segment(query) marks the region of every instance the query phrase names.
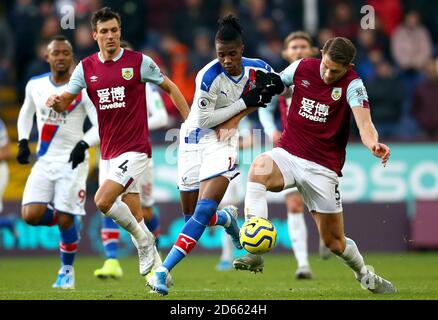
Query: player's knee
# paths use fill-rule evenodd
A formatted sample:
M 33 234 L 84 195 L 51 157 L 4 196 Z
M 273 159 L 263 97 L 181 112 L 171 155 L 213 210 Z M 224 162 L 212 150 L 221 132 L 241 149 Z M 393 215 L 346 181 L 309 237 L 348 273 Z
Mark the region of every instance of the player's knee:
M 97 208 L 103 213 L 105 214 L 106 213 L 110 210 L 113 204 L 112 202 L 107 199 L 103 198 L 105 197 L 98 196 L 96 195 L 94 200 Z
M 23 220 L 28 224 L 33 226 L 37 226 L 41 217 L 39 217 L 32 212 L 29 208 L 25 207 L 23 207 L 21 212 Z
M 248 175 L 248 179 L 249 181 L 259 183 L 265 185 L 267 184 L 270 172 L 269 167 L 273 167 L 269 165 L 270 162 L 267 156 L 263 155 L 260 155 L 255 159 L 251 165 Z

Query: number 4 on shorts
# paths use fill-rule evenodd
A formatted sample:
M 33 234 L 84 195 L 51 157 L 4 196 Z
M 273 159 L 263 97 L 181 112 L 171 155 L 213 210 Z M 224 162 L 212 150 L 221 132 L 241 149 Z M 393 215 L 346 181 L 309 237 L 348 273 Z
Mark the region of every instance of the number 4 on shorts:
M 121 169 L 123 174 L 128 170 L 127 166 L 128 160 L 124 161 L 119 167 L 117 167 Z

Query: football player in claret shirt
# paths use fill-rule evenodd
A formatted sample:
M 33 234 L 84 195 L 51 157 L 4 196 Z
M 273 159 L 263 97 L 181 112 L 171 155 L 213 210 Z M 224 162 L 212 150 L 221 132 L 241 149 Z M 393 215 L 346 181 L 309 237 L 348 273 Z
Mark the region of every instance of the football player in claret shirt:
M 109 217 L 103 215 L 102 219 L 101 232 L 102 242 L 106 259 L 102 268 L 94 270 L 94 275 L 101 279 L 113 278 L 117 279 L 123 276 L 123 272 L 118 259 L 118 246 L 120 238 L 120 231 L 118 225 Z M 155 237 L 156 245 L 158 249 L 158 245 L 160 230 L 158 214 L 154 212 L 153 207 L 154 203 L 153 188 L 153 163 L 151 161 L 139 179 L 141 205 L 145 224 Z M 147 100 L 148 126 L 150 130 L 155 130 L 166 126 L 168 121 L 168 114 L 162 98 L 158 89 L 154 84 L 148 82 L 145 87 Z M 129 50 L 133 50 L 132 45 L 126 41 L 121 40 L 121 47 Z M 100 183 L 103 183 L 104 177 L 99 173 Z M 159 264 L 160 260 L 154 263 Z
M 184 119 L 188 116 L 189 108 L 182 94 L 175 84 L 160 72 L 159 68 L 151 58 L 139 52 L 124 49 L 120 47 L 121 31 L 121 17 L 106 6 L 94 13 L 91 19 L 93 36 L 99 47 L 99 52 L 86 57 L 76 66 L 67 88 L 62 94 L 50 96 L 45 105 L 61 113 L 84 87 L 97 110 L 100 141 L 101 159 L 100 168 L 105 179 L 95 194 L 95 202 L 98 209 L 130 233 L 138 250 L 140 275 L 146 275 L 151 271 L 154 265 L 162 263 L 154 242 L 154 237 L 144 224 L 140 201 L 138 179 L 145 170 L 151 160 L 151 147 L 149 137 L 145 88 L 145 82 L 152 82 L 167 92 Z
M 356 53 L 356 49 L 349 39 L 338 37 L 327 40 L 322 51 L 322 59 L 308 58 L 295 61 L 279 75 L 270 72 L 264 86 L 267 91 L 283 92 L 284 87 L 294 86 L 293 96 L 287 117 L 287 122 L 277 147 L 259 156 L 253 161 L 248 176 L 245 204 L 245 219 L 255 216 L 268 218 L 266 195 L 266 191 L 277 191 L 292 187 L 297 187 L 318 228 L 320 236 L 327 247 L 352 269 L 357 280 L 372 293 L 393 293 L 397 291 L 390 282 L 380 277 L 366 267 L 362 256 L 353 240 L 345 236 L 343 225 L 343 213 L 338 176 L 342 175 L 341 171 L 344 164 L 349 133 L 351 112 L 353 113 L 363 143 L 375 157 L 379 157 L 385 167 L 390 156 L 390 148 L 379 141 L 377 132 L 372 122 L 367 94 L 362 81 L 354 70 L 352 62 Z M 262 263 L 262 256 L 247 256 L 247 263 L 256 265 Z

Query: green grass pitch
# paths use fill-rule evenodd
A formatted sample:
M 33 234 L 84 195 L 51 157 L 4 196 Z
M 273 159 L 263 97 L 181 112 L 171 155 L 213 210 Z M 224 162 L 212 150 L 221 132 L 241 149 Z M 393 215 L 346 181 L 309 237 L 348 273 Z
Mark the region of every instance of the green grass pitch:
M 295 280 L 294 273 L 296 265 L 293 255 L 265 254 L 265 269 L 263 273 L 253 274 L 246 271 L 231 271 L 219 272 L 214 269 L 219 255 L 191 255 L 176 267 L 173 272 L 175 283 L 168 296 L 164 297 L 149 293 L 149 289 L 145 287 L 145 281 L 138 273 L 137 257 L 120 259 L 125 275 L 121 280 L 101 280 L 94 278 L 92 271 L 103 264 L 103 259 L 98 257 L 77 257 L 75 265 L 76 289 L 68 291 L 50 288 L 56 277 L 59 261 L 57 257 L 36 257 L 20 258 L 0 257 L 0 300 L 79 299 L 93 299 L 102 300 L 115 299 L 120 300 L 187 299 L 226 300 L 253 299 L 258 300 L 337 299 L 438 299 L 438 252 L 426 252 L 424 253 L 392 254 L 364 254 L 367 265 L 373 266 L 377 273 L 393 282 L 398 290 L 398 294 L 386 295 L 376 295 L 362 289 L 359 284 L 353 277 L 352 272 L 335 257 L 323 262 L 318 256 L 311 256 L 310 261 L 316 277 L 314 280 Z

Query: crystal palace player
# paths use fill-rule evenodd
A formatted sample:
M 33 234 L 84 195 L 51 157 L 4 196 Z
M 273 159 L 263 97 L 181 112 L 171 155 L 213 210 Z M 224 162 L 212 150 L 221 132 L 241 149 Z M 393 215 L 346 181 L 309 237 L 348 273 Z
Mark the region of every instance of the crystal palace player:
M 22 217 L 25 222 L 34 226 L 45 226 L 58 225 L 61 234 L 60 251 L 61 265 L 54 288 L 73 289 L 75 284 L 73 264 L 79 241 L 77 225 L 74 217 L 84 215 L 85 194 L 86 180 L 88 172 L 88 158 L 85 151 L 89 146 L 98 145 L 97 114 L 85 90 L 81 91 L 63 112 L 58 113 L 45 107 L 45 103 L 48 97 L 54 92 L 62 92 L 66 89 L 71 73 L 71 67 L 73 63 L 72 47 L 65 37 L 57 36 L 49 43 L 47 57 L 51 72 L 30 79 L 26 87 L 25 99 L 18 118 L 19 153 L 16 158 L 20 164 L 28 164 L 30 152 L 28 143 L 33 123 L 33 118 L 36 113 L 37 125 L 39 134 L 38 145 L 38 158 L 27 180 L 22 201 Z M 84 134 L 82 128 L 87 115 L 94 126 Z
M 178 154 L 178 186 L 181 193 L 186 193 L 190 199 L 193 195 L 197 200 L 196 207 L 191 213 L 189 205 L 184 209 L 184 204 L 191 204 L 182 197 L 184 212 L 188 219 L 181 231 L 176 242 L 164 261 L 163 265 L 156 270 L 154 278 L 148 283 L 154 291 L 163 295 L 168 293 L 166 282 L 169 271 L 179 263 L 195 246 L 208 225 L 222 225 L 232 238 L 236 247 L 241 248 L 239 241 L 239 229 L 236 221 L 237 211 L 231 207 L 216 211 L 219 204 L 230 182 L 238 173 L 236 166 L 238 158 L 238 135 L 236 131 L 229 140 L 218 139 L 216 131 L 218 127 L 237 116 L 242 117 L 271 101 L 272 95 L 268 94 L 263 94 L 257 84 L 256 72 L 267 73 L 273 69 L 263 60 L 251 59 L 242 57 L 244 47 L 241 35 L 242 30 L 236 18 L 230 15 L 220 21 L 220 26 L 215 39 L 216 52 L 218 59 L 213 60 L 198 72 L 196 79 L 196 90 L 190 114 L 182 126 L 180 132 L 180 144 Z
M 120 16 L 109 8 L 105 7 L 94 13 L 91 20 L 93 36 L 99 47 L 99 52 L 85 58 L 76 66 L 66 91 L 60 95 L 54 95 L 47 100 L 47 106 L 59 112 L 63 111 L 77 95 L 85 87 L 97 111 L 99 128 L 100 144 L 102 162 L 99 168 L 105 170 L 106 179 L 95 194 L 95 202 L 98 209 L 130 233 L 138 245 L 138 250 L 140 265 L 140 274 L 145 275 L 152 269 L 155 260 L 160 259 L 154 243 L 154 237 L 143 223 L 138 223 L 143 219 L 139 196 L 138 179 L 151 160 L 151 149 L 148 129 L 145 88 L 145 82 L 155 83 L 167 92 L 185 119 L 188 113 L 188 106 L 177 86 L 163 75 L 153 60 L 139 52 L 126 50 L 120 47 L 121 29 Z
M 363 143 L 374 156 L 381 158 L 382 163 L 385 167 L 391 153 L 389 147 L 379 142 L 377 132 L 371 120 L 367 94 L 361 79 L 352 68 L 356 50 L 353 44 L 348 39 L 339 37 L 327 40 L 322 51 L 322 59 L 307 58 L 294 62 L 281 73 L 281 77 L 271 73 L 265 83 L 265 88 L 273 93 L 281 93 L 285 87 L 294 86 L 294 91 L 285 129 L 276 148 L 259 156 L 254 160 L 249 172 L 245 202 L 245 217 L 258 216 L 267 218 L 268 214 L 267 210 L 266 191 L 277 191 L 296 186 L 300 192 L 317 225 L 320 236 L 328 248 L 348 265 L 354 272 L 356 279 L 370 291 L 376 293 L 393 293 L 397 291 L 391 283 L 368 270 L 354 241 L 344 236 L 342 203 L 338 187 L 338 181 L 345 159 L 345 150 L 349 134 L 351 112 L 353 113 Z M 252 263 L 259 264 L 259 259 L 252 258 Z

